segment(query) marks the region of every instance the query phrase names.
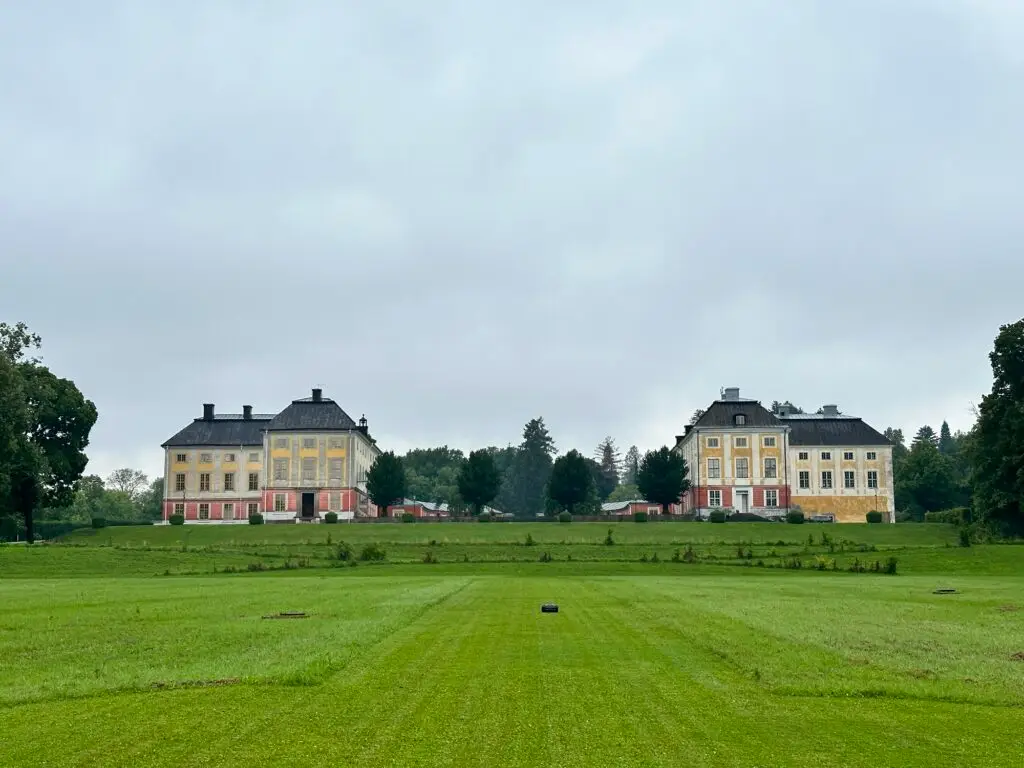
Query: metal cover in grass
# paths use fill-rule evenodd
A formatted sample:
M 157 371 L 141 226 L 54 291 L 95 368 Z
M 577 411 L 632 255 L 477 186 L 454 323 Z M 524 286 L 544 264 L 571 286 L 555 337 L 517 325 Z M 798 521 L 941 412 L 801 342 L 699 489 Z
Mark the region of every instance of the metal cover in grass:
M 955 588 L 941 587 L 934 590 L 933 594 L 956 594 L 957 590 Z
M 553 603 L 546 603 L 541 606 L 541 613 L 558 613 L 559 609 L 558 605 Z
M 305 612 L 295 611 L 283 612 L 263 616 L 264 619 L 284 619 L 307 618 L 307 614 Z

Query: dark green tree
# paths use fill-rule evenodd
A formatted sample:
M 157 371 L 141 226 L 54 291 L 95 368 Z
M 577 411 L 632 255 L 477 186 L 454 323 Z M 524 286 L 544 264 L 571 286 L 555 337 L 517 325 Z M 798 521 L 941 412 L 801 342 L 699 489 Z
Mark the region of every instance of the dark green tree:
M 628 450 L 624 458 L 621 482 L 625 485 L 635 485 L 641 459 L 641 455 L 637 446 L 633 444 Z
M 574 448 L 554 462 L 547 487 L 547 497 L 558 507 L 572 514 L 579 505 L 586 503 L 593 493 L 594 489 L 593 471 L 587 459 Z
M 790 401 L 781 402 L 776 400 L 772 402 L 770 410 L 775 415 L 779 415 L 784 407 L 788 408 L 790 413 L 801 414 L 805 413 L 803 409 L 795 405 Z
M 367 491 L 371 500 L 382 512 L 382 517 L 387 517 L 389 507 L 402 501 L 406 494 L 407 486 L 404 468 L 401 458 L 397 457 L 393 452 L 389 451 L 377 456 L 367 474 Z
M 459 495 L 471 508 L 474 515 L 478 516 L 484 508 L 496 498 L 500 489 L 502 479 L 492 455 L 486 450 L 472 451 L 461 467 L 457 480 Z
M 620 482 L 620 471 L 621 461 L 619 453 L 612 437 L 608 436 L 598 445 L 595 454 L 599 467 L 598 477 L 595 478 L 597 494 L 600 500 L 604 501 Z
M 924 425 L 918 429 L 912 442 L 912 447 L 921 442 L 926 442 L 937 447 L 939 443 L 939 438 L 936 434 L 933 428 L 928 425 Z
M 532 516 L 545 510 L 545 489 L 552 470 L 555 445 L 544 423 L 543 418 L 536 418 L 528 422 L 524 428 L 522 442 L 516 451 L 504 480 L 509 492 L 505 500 L 509 511 L 519 516 Z
M 636 485 L 623 483 L 618 486 L 609 496 L 605 501 L 612 502 L 631 501 L 640 500 L 642 495 Z
M 956 451 L 956 443 L 951 432 L 948 422 L 944 420 L 941 425 L 937 444 L 940 452 L 948 456 L 952 456 Z
M 941 454 L 931 440 L 923 439 L 915 443 L 902 463 L 896 489 L 898 504 L 903 509 L 910 512 L 914 519 L 922 519 L 925 512 L 942 510 L 958 506 L 963 499 L 956 481 L 954 468 L 949 458 Z
M 1007 533 L 1024 534 L 1024 419 L 1024 319 L 1015 323 L 1002 326 L 989 356 L 994 379 L 991 392 L 984 396 L 978 410 L 978 419 L 967 446 L 971 467 L 976 517 Z
M 458 495 L 458 476 L 460 468 L 465 459 L 462 451 L 444 446 L 435 448 L 409 450 L 402 459 L 407 479 L 407 495 L 417 500 L 440 504 L 445 503 L 454 508 L 460 507 L 462 503 Z
M 695 425 L 703 415 L 706 409 L 698 408 L 693 413 L 690 420 L 689 425 Z
M 667 447 L 663 447 L 657 450 L 647 452 L 642 460 L 638 477 L 638 487 L 645 500 L 662 505 L 662 514 L 668 514 L 670 505 L 678 503 L 683 493 L 689 488 L 688 469 L 685 461 L 681 455 Z

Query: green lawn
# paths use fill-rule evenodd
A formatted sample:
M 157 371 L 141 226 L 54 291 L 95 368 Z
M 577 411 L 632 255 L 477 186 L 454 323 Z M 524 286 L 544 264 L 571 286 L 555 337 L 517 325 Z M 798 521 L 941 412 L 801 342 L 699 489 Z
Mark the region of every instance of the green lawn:
M 601 544 L 608 527 L 575 523 L 120 529 L 72 537 L 73 545 L 0 546 L 0 765 L 472 766 L 754 766 L 1019 765 L 1020 728 L 1024 720 L 1024 662 L 1012 658 L 1024 649 L 1024 546 L 960 547 L 946 526 L 841 526 L 622 524 L 613 526 L 614 545 Z M 824 552 L 821 531 L 874 550 L 828 553 L 837 560 L 898 555 L 898 575 L 742 566 L 737 547 Z M 372 541 L 387 551 L 388 562 L 351 567 L 328 558 L 341 537 L 360 547 Z M 244 567 L 256 558 L 267 563 L 309 561 L 304 568 L 256 573 L 213 573 L 227 565 Z M 697 563 L 639 561 L 648 551 L 667 553 L 689 545 L 703 556 Z M 487 555 L 422 564 L 422 552 Z M 264 614 L 306 610 L 306 619 L 268 620 Z M 546 600 L 559 602 L 560 614 L 539 613 Z M 958 595 L 933 595 L 938 585 L 956 587 Z M 537 562 L 540 551 L 557 554 L 556 562 Z

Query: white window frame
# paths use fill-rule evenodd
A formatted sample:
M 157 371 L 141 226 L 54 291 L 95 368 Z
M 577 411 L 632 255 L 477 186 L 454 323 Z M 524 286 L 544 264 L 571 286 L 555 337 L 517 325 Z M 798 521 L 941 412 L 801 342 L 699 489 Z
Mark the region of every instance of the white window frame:
M 765 507 L 770 508 L 776 508 L 779 506 L 778 501 L 778 491 L 775 489 L 767 489 L 764 491 L 765 495 Z
M 202 492 L 209 492 L 211 488 L 211 473 L 207 472 L 199 474 L 199 490 Z
M 763 478 L 770 479 L 777 479 L 778 475 L 778 463 L 776 457 L 765 457 L 763 460 Z M 769 463 L 771 465 L 771 469 L 769 473 Z
M 775 436 L 765 436 L 763 439 L 763 447 L 770 447 L 774 448 L 777 444 Z
M 185 512 L 185 503 L 179 502 L 174 504 L 173 509 L 173 514 L 180 515 L 184 518 Z
M 807 470 L 801 470 L 798 474 L 798 488 L 803 489 L 810 489 L 810 472 Z
M 249 502 L 247 505 L 247 515 L 250 517 L 254 515 L 259 513 L 259 502 Z
M 235 506 L 233 502 L 225 502 L 222 506 L 222 519 L 229 520 L 235 519 Z
M 875 470 L 869 470 L 867 473 L 867 488 L 872 489 L 876 489 L 879 487 L 878 478 L 878 472 Z
M 274 512 L 287 512 L 287 494 L 283 493 L 275 493 L 273 498 Z
M 834 480 L 832 470 L 823 470 L 821 473 L 821 489 L 832 489 L 834 486 Z
M 201 520 L 210 520 L 210 503 L 200 503 L 198 506 L 197 517 Z
M 736 457 L 734 461 L 734 477 L 737 479 L 749 479 L 750 475 L 750 470 L 749 459 L 746 457 Z M 742 474 L 740 470 L 741 462 L 742 462 L 744 468 Z
M 274 439 L 274 449 L 280 450 L 281 449 L 288 449 L 288 438 L 284 437 L 279 437 Z
M 707 460 L 707 479 L 721 479 L 721 459 L 717 457 L 709 457 Z M 713 461 L 714 465 L 711 465 Z
M 184 492 L 186 489 L 186 473 L 175 473 L 174 488 L 174 492 Z
M 341 483 L 344 478 L 344 460 L 340 458 L 332 458 L 328 460 L 328 478 L 329 482 L 336 482 Z
M 235 472 L 225 472 L 223 479 L 223 490 L 226 492 L 232 492 L 236 490 L 235 483 Z
M 248 491 L 254 491 L 259 490 L 259 472 L 248 472 Z
M 735 414 L 734 419 L 734 426 L 746 426 L 746 419 L 745 414 Z
M 734 447 L 739 448 L 748 448 L 748 438 L 745 436 L 735 436 L 734 439 Z
M 873 451 L 867 451 L 865 457 L 866 461 L 877 461 L 877 452 Z
M 822 451 L 820 456 L 820 460 L 825 461 L 832 461 L 832 455 L 831 451 Z
M 305 457 L 301 459 L 300 473 L 300 478 L 302 482 L 315 482 L 317 478 L 317 459 L 314 457 Z
M 798 461 L 809 461 L 809 452 L 805 451 L 799 451 L 798 454 Z
M 855 460 L 855 452 L 851 451 L 843 451 L 843 461 L 851 461 Z
M 333 437 L 329 438 L 328 445 L 328 449 L 333 450 L 340 450 L 344 448 L 344 442 L 343 438 Z
M 236 460 L 236 454 L 232 453 L 224 453 L 222 461 L 225 463 L 234 463 Z
M 302 447 L 303 450 L 315 450 L 317 447 L 317 442 L 316 438 L 308 438 L 303 438 Z
M 199 463 L 205 464 L 209 464 L 213 463 L 213 453 L 201 453 L 199 459 Z
M 178 453 L 175 457 L 175 463 L 188 463 L 188 453 Z
M 714 448 L 716 449 L 720 447 L 720 439 L 717 437 L 705 437 L 706 448 Z
M 289 459 L 285 458 L 275 458 L 273 461 L 273 478 L 275 482 L 282 482 L 288 480 L 289 470 Z
M 854 489 L 856 486 L 856 477 L 855 472 L 848 470 L 844 470 L 844 489 Z
M 722 490 L 708 490 L 708 506 L 711 508 L 722 508 Z
M 341 492 L 328 492 L 328 511 L 339 512 L 341 507 Z

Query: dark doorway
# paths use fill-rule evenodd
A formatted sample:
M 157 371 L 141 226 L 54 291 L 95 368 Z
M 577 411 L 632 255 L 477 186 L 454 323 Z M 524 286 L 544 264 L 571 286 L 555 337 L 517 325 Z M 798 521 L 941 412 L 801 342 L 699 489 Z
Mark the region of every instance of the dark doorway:
M 314 516 L 315 506 L 315 493 L 302 492 L 301 507 L 301 518 L 311 518 Z

